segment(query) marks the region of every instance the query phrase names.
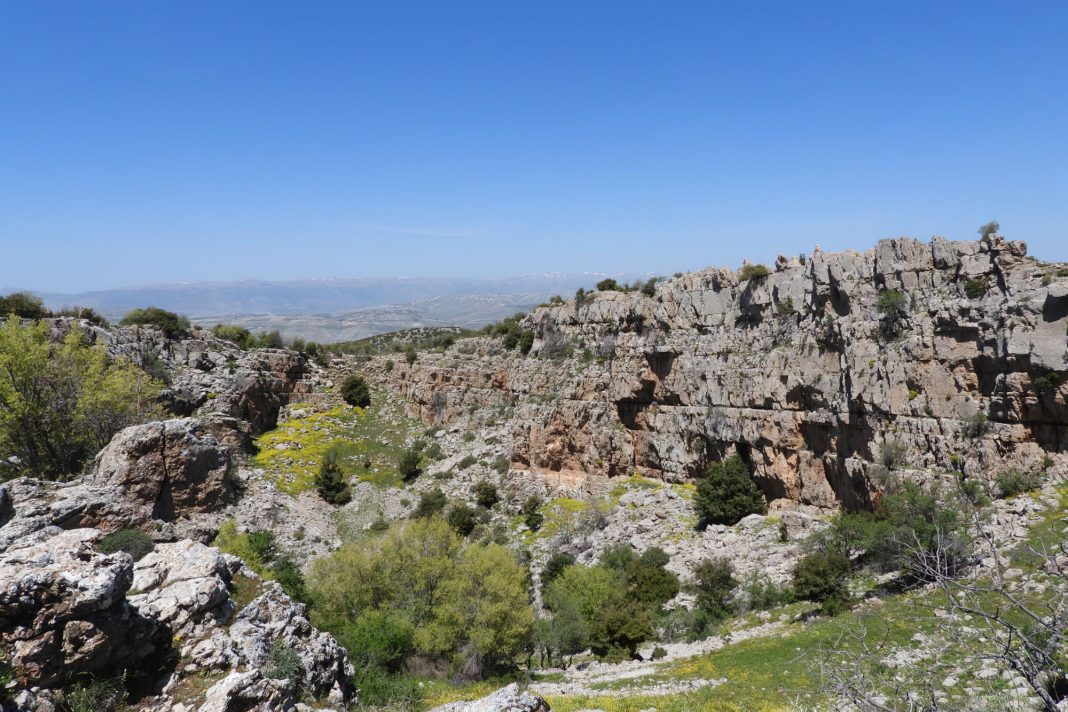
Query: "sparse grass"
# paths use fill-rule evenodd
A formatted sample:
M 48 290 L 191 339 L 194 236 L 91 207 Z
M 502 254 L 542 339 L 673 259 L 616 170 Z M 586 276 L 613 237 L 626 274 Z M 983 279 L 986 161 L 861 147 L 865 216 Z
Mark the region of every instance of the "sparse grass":
M 401 485 L 401 478 L 395 467 L 399 456 L 405 449 L 405 440 L 420 429 L 419 424 L 405 416 L 395 399 L 387 399 L 384 393 L 375 390 L 372 395 L 372 405 L 368 408 L 340 406 L 281 423 L 276 429 L 261 436 L 257 441 L 258 452 L 253 461 L 276 481 L 281 490 L 294 495 L 314 487 L 313 480 L 326 451 L 335 446 L 340 456 L 343 470 L 348 474 L 383 487 Z M 363 467 L 369 460 L 372 468 Z

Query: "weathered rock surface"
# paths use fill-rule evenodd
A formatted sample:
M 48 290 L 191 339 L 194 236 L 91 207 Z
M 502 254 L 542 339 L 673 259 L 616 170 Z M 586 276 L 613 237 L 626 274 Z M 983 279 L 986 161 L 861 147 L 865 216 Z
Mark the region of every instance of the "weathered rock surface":
M 95 458 L 88 481 L 99 486 L 120 489 L 125 499 L 134 501 L 146 508 L 152 519 L 170 521 L 179 513 L 209 511 L 221 507 L 234 493 L 230 479 L 231 461 L 229 450 L 213 436 L 206 434 L 194 419 L 185 418 L 132 426 L 118 433 Z
M 102 532 L 88 528 L 64 530 L 54 525 L 36 527 L 23 520 L 20 498 L 13 497 L 16 515 L 0 529 L 0 641 L 23 691 L 18 698 L 23 709 L 49 709 L 53 696 L 46 688 L 63 686 L 72 675 L 86 672 L 106 678 L 126 671 L 140 687 L 159 691 L 135 702 L 134 709 L 170 710 L 176 693 L 188 694 L 189 681 L 208 676 L 221 676 L 204 697 L 204 709 L 235 710 L 290 710 L 301 696 L 344 707 L 355 697 L 349 682 L 353 671 L 344 651 L 332 637 L 313 628 L 302 605 L 291 601 L 276 583 L 262 581 L 235 558 L 190 540 L 162 544 L 135 564 L 126 553 L 103 555 L 94 548 Z M 295 670 L 274 670 L 271 656 L 286 650 L 298 660 Z M 32 481 L 18 481 L 4 491 L 32 489 Z M 239 586 L 248 604 L 239 605 L 233 596 Z M 39 694 L 27 690 L 38 687 L 46 689 Z M 29 520 L 39 516 L 27 511 Z
M 596 292 L 581 301 L 540 307 L 522 323 L 537 336 L 528 357 L 504 350 L 498 338 L 467 339 L 442 353 L 421 353 L 414 364 L 380 365 L 379 376 L 405 395 L 411 411 L 428 423 L 450 424 L 473 408 L 493 407 L 510 414 L 512 465 L 576 487 L 588 479 L 635 473 L 672 480 L 689 478 L 710 461 L 736 450 L 746 461 L 773 508 L 800 503 L 826 507 L 866 505 L 871 492 L 870 465 L 895 445 L 903 446 L 906 460 L 918 468 L 952 469 L 983 478 L 1006 467 L 1031 468 L 1068 447 L 1068 281 L 1063 270 L 1024 258 L 1025 247 L 996 236 L 980 242 L 885 240 L 868 252 L 816 253 L 804 260 L 781 258 L 769 276 L 743 281 L 730 269 L 708 269 L 659 283 L 652 298 L 637 292 Z M 879 309 L 880 294 L 893 289 L 905 294 L 901 309 Z
M 451 703 L 434 708 L 431 712 L 550 712 L 550 707 L 543 699 L 525 691 L 521 691 L 514 683 L 497 691 L 486 697 L 476 701 Z

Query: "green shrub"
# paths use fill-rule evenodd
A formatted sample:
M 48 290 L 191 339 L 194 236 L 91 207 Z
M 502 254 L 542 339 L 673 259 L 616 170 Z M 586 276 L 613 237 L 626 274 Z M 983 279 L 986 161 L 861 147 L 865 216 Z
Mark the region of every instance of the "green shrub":
M 890 320 L 896 320 L 902 315 L 907 303 L 907 297 L 905 293 L 899 290 L 893 289 L 883 289 L 879 295 L 877 305 L 878 311 Z
M 649 612 L 640 602 L 629 599 L 617 590 L 594 614 L 590 623 L 590 650 L 597 656 L 611 662 L 617 662 L 635 658 L 638 646 L 653 636 L 654 628 Z
M 321 498 L 326 502 L 337 505 L 342 505 L 351 501 L 351 491 L 341 466 L 339 452 L 332 448 L 325 452 L 320 463 L 320 467 L 314 479 L 314 485 Z
M 399 456 L 397 466 L 398 471 L 404 481 L 408 482 L 418 477 L 422 472 L 420 465 L 421 457 L 419 452 L 413 448 L 409 448 Z
M 540 529 L 544 522 L 544 517 L 539 510 L 542 505 L 542 499 L 535 495 L 531 495 L 525 502 L 522 508 L 522 512 L 526 526 L 532 531 L 536 532 Z
M 977 279 L 971 279 L 965 282 L 964 288 L 965 294 L 972 299 L 980 298 L 986 294 L 988 289 L 986 281 Z
M 417 710 L 424 693 L 424 684 L 421 680 L 407 675 L 397 674 L 375 667 L 364 667 L 356 666 L 356 673 L 352 678 L 354 686 L 359 690 L 359 705 L 360 709 L 379 710 Z
M 524 330 L 519 335 L 517 343 L 517 348 L 521 354 L 526 355 L 531 351 L 535 338 L 534 332 L 529 330 Z
M 650 297 L 655 296 L 655 285 L 664 279 L 663 278 L 654 276 L 650 278 L 641 286 L 640 291 L 643 295 Z
M 350 652 L 350 658 L 356 667 L 371 667 L 392 672 L 398 672 L 405 658 L 413 651 L 415 644 L 413 627 L 403 616 L 397 613 L 372 608 L 364 611 L 353 621 L 344 621 L 334 625 L 334 634 L 340 644 Z
M 450 526 L 462 537 L 467 537 L 474 529 L 478 522 L 478 516 L 476 510 L 464 505 L 456 505 L 451 508 L 447 516 L 447 520 Z
M 763 495 L 750 476 L 746 466 L 739 456 L 735 455 L 723 461 L 711 463 L 706 470 L 705 477 L 698 482 L 695 500 L 695 507 L 698 517 L 698 527 L 702 529 L 710 524 L 733 525 L 749 514 L 762 514 L 767 510 Z
M 992 428 L 987 415 L 983 412 L 979 412 L 965 421 L 964 430 L 964 434 L 971 439 L 977 439 L 982 437 L 990 432 Z
M 109 554 L 121 551 L 130 555 L 134 561 L 138 561 L 146 555 L 154 550 L 154 542 L 148 534 L 137 530 L 129 529 L 121 529 L 107 535 L 100 540 L 95 548 L 102 553 Z
M 50 316 L 49 310 L 45 308 L 41 299 L 27 292 L 16 292 L 0 297 L 0 318 L 5 318 L 13 314 L 17 317 L 25 319 L 42 319 Z
M 623 291 L 623 287 L 613 278 L 607 278 L 600 281 L 594 286 L 597 291 Z
M 771 274 L 771 270 L 766 265 L 760 264 L 746 264 L 741 269 L 739 273 L 739 280 L 743 282 L 751 280 L 759 280 Z
M 503 456 L 495 460 L 492 466 L 493 470 L 497 472 L 498 474 L 503 475 L 507 474 L 510 468 L 510 462 L 509 458 Z
M 477 463 L 478 459 L 472 455 L 468 455 L 463 458 L 457 463 L 457 469 L 462 470 L 466 469 Z
M 1046 371 L 1048 372 L 1037 375 L 1032 374 L 1031 379 L 1031 384 L 1036 393 L 1041 395 L 1045 395 L 1055 392 L 1060 382 L 1060 377 L 1058 373 L 1054 371 Z
M 52 314 L 55 316 L 70 317 L 85 320 L 94 325 L 104 327 L 109 327 L 110 323 L 107 319 L 92 308 L 84 307 L 66 307 Z M 4 314 L 1 310 L 0 314 Z
M 169 338 L 176 338 L 188 332 L 191 327 L 188 319 L 173 312 L 155 307 L 148 307 L 143 309 L 134 309 L 127 313 L 120 323 L 124 325 L 138 325 L 153 326 L 159 329 Z
M 550 584 L 557 578 L 569 567 L 575 565 L 576 561 L 574 556 L 565 552 L 557 551 L 547 560 L 546 564 L 541 573 L 540 579 L 543 592 L 547 589 Z
M 846 556 L 838 552 L 816 551 L 802 558 L 795 567 L 793 573 L 793 589 L 798 598 L 820 603 L 822 612 L 832 615 L 848 607 L 849 601 L 847 578 L 850 572 L 850 562 Z
M 995 481 L 1000 497 L 1007 498 L 1034 491 L 1040 488 L 1042 483 L 1041 473 L 1035 472 L 1022 472 L 1015 470 L 1006 470 L 997 474 Z
M 743 606 L 742 612 L 771 610 L 790 603 L 795 600 L 794 592 L 787 586 L 781 586 L 767 579 L 751 578 L 739 587 Z
M 412 515 L 413 518 L 428 518 L 443 511 L 447 503 L 447 498 L 440 488 L 435 488 L 429 491 L 421 493 L 419 501 Z
M 370 389 L 366 381 L 361 376 L 353 374 L 347 377 L 342 383 L 340 391 L 343 399 L 349 405 L 363 408 L 367 408 L 371 403 L 371 394 Z
M 263 561 L 267 565 L 275 560 L 276 551 L 275 538 L 273 532 L 266 530 L 249 531 L 248 537 L 249 545 L 259 560 Z
M 702 560 L 694 569 L 695 581 L 694 587 L 695 599 L 695 612 L 693 633 L 695 637 L 702 637 L 707 634 L 730 615 L 730 599 L 737 585 L 732 564 L 725 559 L 711 560 Z
M 410 365 L 414 364 L 417 359 L 417 353 L 413 346 L 407 346 L 404 351 L 406 363 Z
M 60 344 L 52 343 L 45 320 L 23 325 L 17 316 L 0 323 L 0 480 L 23 475 L 52 480 L 64 479 L 81 472 L 84 463 L 106 445 L 117 432 L 126 426 L 162 417 L 162 412 L 155 401 L 164 385 L 128 361 L 111 359 L 103 346 L 89 345 L 81 328 L 74 326 Z
M 277 559 L 271 568 L 275 579 L 282 587 L 286 594 L 296 601 L 307 602 L 307 593 L 303 573 L 293 560 L 286 555 Z
M 479 506 L 488 509 L 492 509 L 500 500 L 497 487 L 491 483 L 483 481 L 473 486 L 472 491 L 475 496 L 476 502 Z
M 283 644 L 279 641 L 275 641 L 269 651 L 267 664 L 264 673 L 266 677 L 274 679 L 287 679 L 298 682 L 302 679 L 304 671 L 303 664 L 298 652 L 293 648 Z
M 212 331 L 215 336 L 221 339 L 229 341 L 241 348 L 246 350 L 253 347 L 256 341 L 256 337 L 246 328 L 239 326 L 220 323 L 213 327 Z
M 666 649 L 660 646 L 656 646 L 651 653 L 651 660 L 660 660 L 666 657 L 667 653 Z
M 896 439 L 888 439 L 881 445 L 879 456 L 880 464 L 891 471 L 899 468 L 908 462 L 908 449 L 905 443 Z

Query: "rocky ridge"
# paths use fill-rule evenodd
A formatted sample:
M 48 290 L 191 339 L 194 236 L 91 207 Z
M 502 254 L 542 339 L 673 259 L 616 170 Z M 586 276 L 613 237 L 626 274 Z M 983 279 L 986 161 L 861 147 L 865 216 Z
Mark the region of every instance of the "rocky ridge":
M 985 478 L 1004 468 L 1034 469 L 1068 444 L 1068 271 L 1026 258 L 1026 246 L 995 235 L 976 242 L 885 240 L 868 252 L 816 253 L 804 258 L 780 258 L 769 274 L 743 279 L 744 271 L 708 269 L 659 282 L 652 297 L 636 292 L 594 292 L 580 300 L 539 307 L 522 322 L 536 337 L 528 356 L 505 350 L 498 338 L 464 339 L 442 353 L 421 353 L 414 364 L 377 362 L 379 376 L 406 397 L 410 411 L 428 424 L 450 425 L 472 410 L 495 408 L 509 412 L 511 466 L 577 489 L 590 481 L 633 474 L 684 482 L 708 462 L 735 451 L 743 457 L 774 510 L 804 505 L 826 509 L 870 503 L 872 464 L 896 455 L 920 468 L 947 470 Z

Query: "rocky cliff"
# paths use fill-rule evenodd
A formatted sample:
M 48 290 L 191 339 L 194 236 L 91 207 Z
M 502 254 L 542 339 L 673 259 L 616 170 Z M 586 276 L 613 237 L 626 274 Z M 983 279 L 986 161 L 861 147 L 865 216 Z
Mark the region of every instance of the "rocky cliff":
M 917 467 L 949 469 L 984 478 L 1004 468 L 1031 468 L 1068 447 L 1068 269 L 1027 258 L 1025 245 L 994 235 L 977 242 L 885 240 L 868 252 L 823 253 L 777 261 L 773 269 L 708 269 L 657 283 L 654 293 L 607 291 L 589 293 L 581 300 L 539 307 L 522 322 L 536 337 L 528 355 L 504 349 L 500 338 L 465 339 L 442 353 L 422 352 L 414 363 L 379 364 L 381 377 L 405 396 L 411 411 L 428 423 L 449 424 L 471 408 L 495 407 L 509 419 L 513 467 L 541 473 L 566 484 L 635 473 L 677 481 L 692 476 L 710 460 L 736 450 L 745 460 L 773 507 L 801 503 L 825 507 L 868 505 L 873 462 L 902 457 Z

